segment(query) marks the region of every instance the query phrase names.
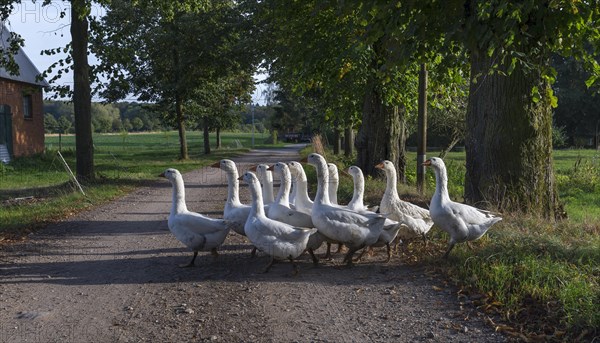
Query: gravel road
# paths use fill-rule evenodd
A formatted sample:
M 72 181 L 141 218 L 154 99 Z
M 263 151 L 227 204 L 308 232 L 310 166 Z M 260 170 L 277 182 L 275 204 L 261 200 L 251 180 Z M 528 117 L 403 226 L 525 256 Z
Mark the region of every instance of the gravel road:
M 154 186 L 140 189 L 118 200 L 50 226 L 21 243 L 2 247 L 0 254 L 0 342 L 302 342 L 503 342 L 507 339 L 484 323 L 483 316 L 470 307 L 460 305 L 455 290 L 423 267 L 405 265 L 396 256 L 386 265 L 384 252 L 366 257 L 352 268 L 340 268 L 342 256 L 338 255 L 315 268 L 307 255 L 300 257 L 300 274 L 294 277 L 289 263 L 277 263 L 268 274 L 260 273 L 270 260 L 266 255 L 250 258 L 250 243 L 232 231 L 221 248 L 219 258 L 215 261 L 210 254 L 201 252 L 196 261 L 197 268 L 178 268 L 177 264 L 189 262 L 192 254 L 169 233 L 166 221 L 171 201 L 171 187 L 167 180 L 157 180 Z M 226 194 L 226 175 L 218 169 L 206 168 L 185 174 L 188 208 L 213 217 L 221 217 Z M 250 163 L 283 161 L 297 158 L 298 146 L 275 150 L 257 150 L 235 159 L 245 171 Z M 248 188 L 242 184 L 240 193 L 243 202 L 250 202 Z

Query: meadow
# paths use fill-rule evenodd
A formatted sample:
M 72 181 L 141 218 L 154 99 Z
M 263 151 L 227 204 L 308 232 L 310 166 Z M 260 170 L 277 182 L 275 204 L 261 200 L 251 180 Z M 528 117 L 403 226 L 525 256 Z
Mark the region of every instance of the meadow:
M 503 214 L 504 220 L 495 226 L 469 250 L 465 245 L 458 245 L 447 260 L 440 259 L 447 242 L 446 234 L 434 228 L 430 231 L 428 244 L 409 242 L 399 252 L 403 263 L 424 265 L 444 275 L 461 289 L 458 295 L 462 302 L 475 304 L 480 310 L 487 312 L 497 329 L 522 340 L 587 340 L 599 335 L 600 319 L 600 189 L 600 152 L 592 150 L 555 150 L 554 161 L 557 187 L 569 219 L 556 223 L 522 214 L 517 215 Z M 23 239 L 27 233 L 92 206 L 96 206 L 151 182 L 167 167 L 175 167 L 184 172 L 207 165 L 216 160 L 245 152 L 251 147 L 251 134 L 237 133 L 223 133 L 223 147 L 207 156 L 203 154 L 202 136 L 200 132 L 188 132 L 190 160 L 178 160 L 179 145 L 176 131 L 149 134 L 95 135 L 95 160 L 98 179 L 93 183 L 84 185 L 85 197 L 76 191 L 56 153 L 59 144 L 57 136 L 46 136 L 47 152 L 37 157 L 17 159 L 8 166 L 0 165 L 0 240 Z M 415 187 L 416 153 L 409 153 L 407 161 L 407 184 L 398 185 L 401 198 L 426 206 L 435 187 L 434 173 L 427 172 L 427 190 L 424 195 L 416 194 Z M 451 152 L 445 158 L 448 169 L 450 196 L 457 201 L 462 201 L 465 152 Z M 366 181 L 365 202 L 374 206 L 380 201 L 385 185 L 382 179 L 369 177 Z M 64 136 L 61 140 L 61 151 L 71 168 L 75 167 L 74 136 Z M 352 198 L 352 181 L 342 177 L 338 194 L 341 203 Z M 344 169 L 353 163 L 353 159 L 327 153 L 326 158 Z M 266 137 L 256 134 L 255 147 L 274 147 L 265 143 Z M 309 182 L 314 185 L 314 168 L 306 167 Z M 438 156 L 434 150 L 427 156 Z M 312 150 L 308 146 L 303 155 Z

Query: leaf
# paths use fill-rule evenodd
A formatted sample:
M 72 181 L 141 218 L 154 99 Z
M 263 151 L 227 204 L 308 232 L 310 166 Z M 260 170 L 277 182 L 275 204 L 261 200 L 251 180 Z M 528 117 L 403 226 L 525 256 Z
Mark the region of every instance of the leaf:
M 586 86 L 589 88 L 593 85 L 594 85 L 598 78 L 598 75 L 591 75 L 585 82 Z

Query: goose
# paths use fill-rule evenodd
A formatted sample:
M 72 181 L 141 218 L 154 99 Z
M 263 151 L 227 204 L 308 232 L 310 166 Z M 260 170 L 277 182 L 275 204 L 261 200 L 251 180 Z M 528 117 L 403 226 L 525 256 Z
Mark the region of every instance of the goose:
M 269 206 L 267 213 L 267 217 L 279 221 L 298 227 L 305 227 L 310 228 L 314 227 L 312 220 L 311 215 L 294 209 L 291 209 L 288 202 L 290 189 L 291 174 L 288 165 L 282 162 L 279 162 L 269 168 L 280 178 L 281 183 L 275 202 Z M 315 265 L 318 264 L 318 260 L 313 252 L 321 246 L 324 241 L 324 237 L 319 233 L 317 232 L 311 235 L 307 244 L 307 250 L 311 256 Z
M 193 267 L 194 263 L 199 251 L 210 251 L 215 258 L 218 256 L 217 249 L 224 241 L 231 228 L 231 224 L 228 220 L 210 218 L 188 210 L 185 199 L 185 188 L 183 178 L 177 169 L 169 168 L 158 176 L 168 178 L 172 185 L 172 204 L 168 220 L 168 226 L 170 231 L 178 240 L 189 248 L 193 250 L 193 255 L 192 259 L 188 264 L 180 265 L 180 267 Z
M 372 212 L 364 204 L 363 200 L 364 196 L 364 176 L 362 170 L 357 166 L 352 166 L 348 168 L 348 173 L 353 177 L 354 185 L 353 197 L 347 206 L 350 209 L 359 212 Z M 390 244 L 396 237 L 399 231 L 404 231 L 408 230 L 407 224 L 401 224 L 388 218 L 386 218 L 385 224 L 380 236 L 375 244 L 371 245 L 369 248 L 386 246 L 387 250 L 387 263 L 391 258 L 391 253 Z M 357 260 L 361 259 L 366 250 L 365 248 L 358 257 Z
M 417 237 L 422 237 L 426 242 L 426 235 L 434 223 L 428 210 L 400 199 L 397 190 L 397 176 L 394 164 L 391 161 L 385 160 L 375 166 L 375 168 L 385 171 L 387 181 L 385 191 L 379 207 L 381 213 L 385 213 L 389 219 L 397 221 L 406 225 L 406 228 L 400 231 L 397 236 L 401 239 L 409 239 Z
M 310 236 L 317 231 L 315 228 L 300 228 L 268 218 L 265 213 L 260 184 L 255 174 L 251 172 L 245 172 L 241 179 L 248 183 L 252 197 L 252 209 L 245 224 L 245 229 L 246 235 L 255 246 L 271 256 L 271 260 L 264 272 L 268 272 L 276 259 L 289 259 L 293 266 L 293 273 L 297 274 L 298 270 L 294 260 L 303 253 L 305 249 Z
M 307 177 L 302 164 L 296 161 L 292 161 L 287 163 L 292 177 L 295 182 L 296 189 L 294 205 L 296 210 L 309 214 L 311 214 L 312 210 L 313 202 L 310 198 L 308 194 L 307 187 Z
M 269 165 L 265 164 L 258 164 L 258 165 L 251 167 L 249 171 L 255 171 L 258 178 L 260 182 L 264 201 L 264 205 L 267 206 L 274 202 L 273 180 L 272 171 L 268 170 Z
M 320 233 L 330 240 L 336 242 L 345 244 L 349 249 L 344 259 L 348 266 L 352 264 L 352 257 L 355 252 L 367 246 L 374 244 L 378 239 L 385 223 L 385 217 L 374 213 L 361 213 L 337 206 L 331 204 L 329 198 L 329 181 L 329 173 L 326 161 L 322 156 L 316 153 L 311 153 L 305 160 L 316 168 L 318 183 L 317 190 L 311 215 L 313 223 Z
M 337 166 L 333 163 L 327 163 L 327 166 L 329 174 L 329 179 L 328 177 L 329 183 L 329 199 L 332 205 L 338 205 L 337 192 L 339 185 L 339 175 Z
M 430 203 L 430 210 L 431 216 L 435 224 L 450 235 L 448 248 L 444 255 L 446 259 L 456 243 L 467 242 L 479 239 L 487 232 L 492 225 L 502 220 L 499 216 L 488 211 L 483 210 L 464 204 L 451 201 L 448 192 L 447 183 L 448 179 L 445 164 L 441 158 L 434 157 L 425 161 L 423 165 L 431 167 L 435 173 L 436 179 L 436 189 Z
M 223 159 L 210 166 L 215 168 L 219 168 L 225 172 L 228 185 L 228 193 L 224 209 L 223 218 L 232 222 L 233 226 L 232 227 L 233 231 L 245 237 L 244 226 L 251 209 L 251 206 L 242 204 L 239 199 L 239 191 L 238 170 L 234 161 L 227 159 Z

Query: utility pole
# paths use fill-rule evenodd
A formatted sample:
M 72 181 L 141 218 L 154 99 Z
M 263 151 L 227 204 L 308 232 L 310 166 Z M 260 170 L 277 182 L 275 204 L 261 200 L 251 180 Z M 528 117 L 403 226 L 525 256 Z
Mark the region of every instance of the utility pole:
M 255 105 L 253 104 L 251 105 L 252 123 L 252 147 L 254 147 L 255 142 L 254 137 L 255 139 L 255 133 L 254 116 L 254 109 Z
M 424 194 L 426 186 L 425 181 L 425 166 L 422 166 L 426 159 L 427 133 L 427 73 L 426 64 L 422 63 L 419 76 L 418 101 L 418 117 L 417 140 L 417 188 L 420 194 Z

